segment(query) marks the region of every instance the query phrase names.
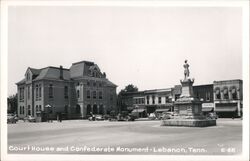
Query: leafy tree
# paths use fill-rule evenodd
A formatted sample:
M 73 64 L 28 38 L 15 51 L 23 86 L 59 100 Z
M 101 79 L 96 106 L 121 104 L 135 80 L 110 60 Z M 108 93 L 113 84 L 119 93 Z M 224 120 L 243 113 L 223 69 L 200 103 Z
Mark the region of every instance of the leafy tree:
M 12 95 L 7 98 L 8 106 L 8 113 L 17 113 L 17 94 L 13 94 L 15 95 Z
M 124 110 L 125 111 L 127 110 L 127 106 L 129 106 L 122 101 L 125 94 L 129 92 L 138 92 L 138 88 L 134 85 L 132 84 L 128 84 L 130 85 L 125 86 L 125 88 L 120 91 L 118 95 L 118 101 L 117 99 L 118 103 L 119 110 L 120 112 Z

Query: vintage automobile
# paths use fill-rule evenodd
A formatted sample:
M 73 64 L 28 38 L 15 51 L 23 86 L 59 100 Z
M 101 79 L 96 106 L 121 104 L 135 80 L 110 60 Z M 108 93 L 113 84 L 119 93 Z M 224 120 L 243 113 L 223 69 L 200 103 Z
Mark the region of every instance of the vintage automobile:
M 101 115 L 93 115 L 89 117 L 88 120 L 91 121 L 103 121 L 104 119 L 105 118 Z
M 18 121 L 18 117 L 14 114 L 7 114 L 7 123 L 16 123 Z
M 207 116 L 208 119 L 217 119 L 218 117 L 219 116 L 215 113 L 211 113 L 213 112 L 207 114 Z
M 163 112 L 161 118 L 160 117 L 161 120 L 172 119 L 174 115 L 174 112 Z
M 150 120 L 155 120 L 156 118 L 156 117 L 155 113 L 150 113 L 148 117 Z
M 34 117 L 30 115 L 28 115 L 28 116 L 24 118 L 24 122 L 36 122 L 36 121 L 35 117 Z

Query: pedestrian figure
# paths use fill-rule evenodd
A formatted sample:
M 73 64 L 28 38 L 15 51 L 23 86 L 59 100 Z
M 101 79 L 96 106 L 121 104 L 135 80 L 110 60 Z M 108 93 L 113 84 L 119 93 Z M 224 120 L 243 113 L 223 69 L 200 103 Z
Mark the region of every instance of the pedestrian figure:
M 59 113 L 59 121 L 62 122 L 62 113 Z

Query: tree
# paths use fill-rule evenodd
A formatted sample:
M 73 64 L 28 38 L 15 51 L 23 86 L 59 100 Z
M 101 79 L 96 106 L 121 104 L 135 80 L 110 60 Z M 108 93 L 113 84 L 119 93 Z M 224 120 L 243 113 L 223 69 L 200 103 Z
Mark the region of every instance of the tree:
M 138 88 L 132 84 L 130 84 L 126 86 L 124 90 L 126 92 L 138 92 Z
M 126 87 L 119 92 L 117 101 L 119 109 L 120 112 L 124 110 L 126 111 L 127 109 L 127 105 L 128 107 L 127 103 L 124 102 L 124 100 L 126 93 L 133 92 L 138 92 L 138 88 L 132 84 L 128 84 L 130 85 L 124 86 Z
M 8 106 L 8 113 L 17 113 L 17 94 L 13 94 L 15 95 L 12 95 L 7 98 Z

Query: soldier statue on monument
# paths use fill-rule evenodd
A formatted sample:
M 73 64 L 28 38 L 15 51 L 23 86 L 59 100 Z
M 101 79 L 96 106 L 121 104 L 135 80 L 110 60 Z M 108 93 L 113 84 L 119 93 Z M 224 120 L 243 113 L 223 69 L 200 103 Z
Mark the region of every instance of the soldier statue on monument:
M 188 67 L 189 69 L 189 63 L 188 65 L 187 60 L 185 60 L 185 64 L 183 65 L 184 69 L 184 80 L 186 80 L 189 76 L 190 73 Z

